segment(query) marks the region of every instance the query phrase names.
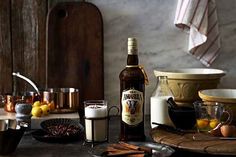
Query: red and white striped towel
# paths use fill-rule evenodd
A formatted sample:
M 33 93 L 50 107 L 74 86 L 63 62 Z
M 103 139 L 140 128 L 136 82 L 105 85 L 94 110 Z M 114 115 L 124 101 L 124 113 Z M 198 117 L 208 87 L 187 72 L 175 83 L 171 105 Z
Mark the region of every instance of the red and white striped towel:
M 178 27 L 189 32 L 189 43 L 188 47 L 189 53 L 193 55 L 199 59 L 204 65 L 209 66 L 216 58 L 219 54 L 220 44 L 220 40 L 219 33 L 217 16 L 216 9 L 216 5 L 215 0 L 178 0 L 177 8 L 175 18 L 174 24 Z

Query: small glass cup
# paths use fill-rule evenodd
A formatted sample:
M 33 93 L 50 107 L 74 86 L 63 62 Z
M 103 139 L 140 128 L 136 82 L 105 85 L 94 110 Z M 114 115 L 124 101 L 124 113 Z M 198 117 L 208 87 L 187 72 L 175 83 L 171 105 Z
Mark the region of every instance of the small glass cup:
M 97 143 L 108 142 L 109 136 L 109 118 L 110 112 L 112 109 L 116 109 L 118 115 L 119 111 L 118 107 L 114 106 L 112 106 L 108 108 L 107 101 L 105 100 L 86 100 L 88 101 L 84 101 L 84 106 L 85 116 L 84 115 L 85 122 L 85 142 L 91 143 L 93 147 L 95 143 Z
M 85 112 L 85 123 L 86 141 L 89 142 L 102 142 L 107 141 L 108 137 L 108 116 L 107 101 L 103 100 L 89 100 L 84 102 Z
M 196 125 L 198 132 L 207 132 L 215 128 L 219 123 L 223 123 L 227 124 L 231 122 L 232 120 L 232 113 L 231 109 L 220 103 L 216 102 L 206 102 L 196 101 L 198 102 L 194 102 L 194 106 L 196 115 Z

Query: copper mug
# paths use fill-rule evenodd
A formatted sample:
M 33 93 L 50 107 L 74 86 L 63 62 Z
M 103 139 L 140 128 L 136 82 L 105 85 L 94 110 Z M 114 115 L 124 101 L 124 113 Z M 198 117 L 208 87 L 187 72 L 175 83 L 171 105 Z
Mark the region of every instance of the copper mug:
M 15 107 L 16 103 L 24 101 L 23 100 L 21 96 L 15 96 L 8 94 L 5 95 L 1 95 L 0 98 L 1 96 L 1 103 L 4 104 L 4 110 L 8 112 L 15 112 Z

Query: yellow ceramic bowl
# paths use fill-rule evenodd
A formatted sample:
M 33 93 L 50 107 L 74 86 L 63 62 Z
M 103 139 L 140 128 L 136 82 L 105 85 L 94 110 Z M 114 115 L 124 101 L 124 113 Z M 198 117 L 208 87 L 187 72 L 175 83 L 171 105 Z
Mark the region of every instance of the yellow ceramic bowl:
M 201 90 L 198 92 L 199 96 L 202 100 L 202 101 L 209 102 L 218 102 L 223 104 L 227 106 L 232 110 L 233 114 L 233 123 L 236 124 L 236 89 L 208 89 L 206 90 Z
M 175 101 L 179 104 L 185 106 L 187 106 L 195 101 L 200 99 L 198 95 L 198 91 L 204 89 L 212 89 L 217 88 L 218 83 L 220 82 L 220 78 L 226 74 L 223 70 L 206 68 L 186 68 L 184 69 L 178 69 L 158 70 L 154 70 L 155 77 L 156 76 L 167 76 L 169 85 L 174 95 Z
M 204 101 L 216 102 L 227 103 L 235 103 L 236 105 L 236 89 L 206 89 L 208 90 L 203 90 L 199 91 L 199 97 Z

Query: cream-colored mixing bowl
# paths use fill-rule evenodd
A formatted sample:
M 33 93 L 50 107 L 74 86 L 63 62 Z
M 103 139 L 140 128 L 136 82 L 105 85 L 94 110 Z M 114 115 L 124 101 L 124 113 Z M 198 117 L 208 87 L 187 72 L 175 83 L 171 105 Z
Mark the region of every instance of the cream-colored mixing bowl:
M 183 106 L 187 106 L 192 105 L 193 102 L 200 99 L 198 95 L 198 91 L 200 90 L 207 89 L 212 89 L 216 88 L 220 81 L 221 77 L 225 75 L 226 74 L 223 70 L 207 68 L 184 68 L 182 69 L 172 69 L 154 70 L 154 73 L 156 77 L 161 76 L 167 76 L 168 78 L 169 87 L 170 87 L 173 93 L 176 103 Z

